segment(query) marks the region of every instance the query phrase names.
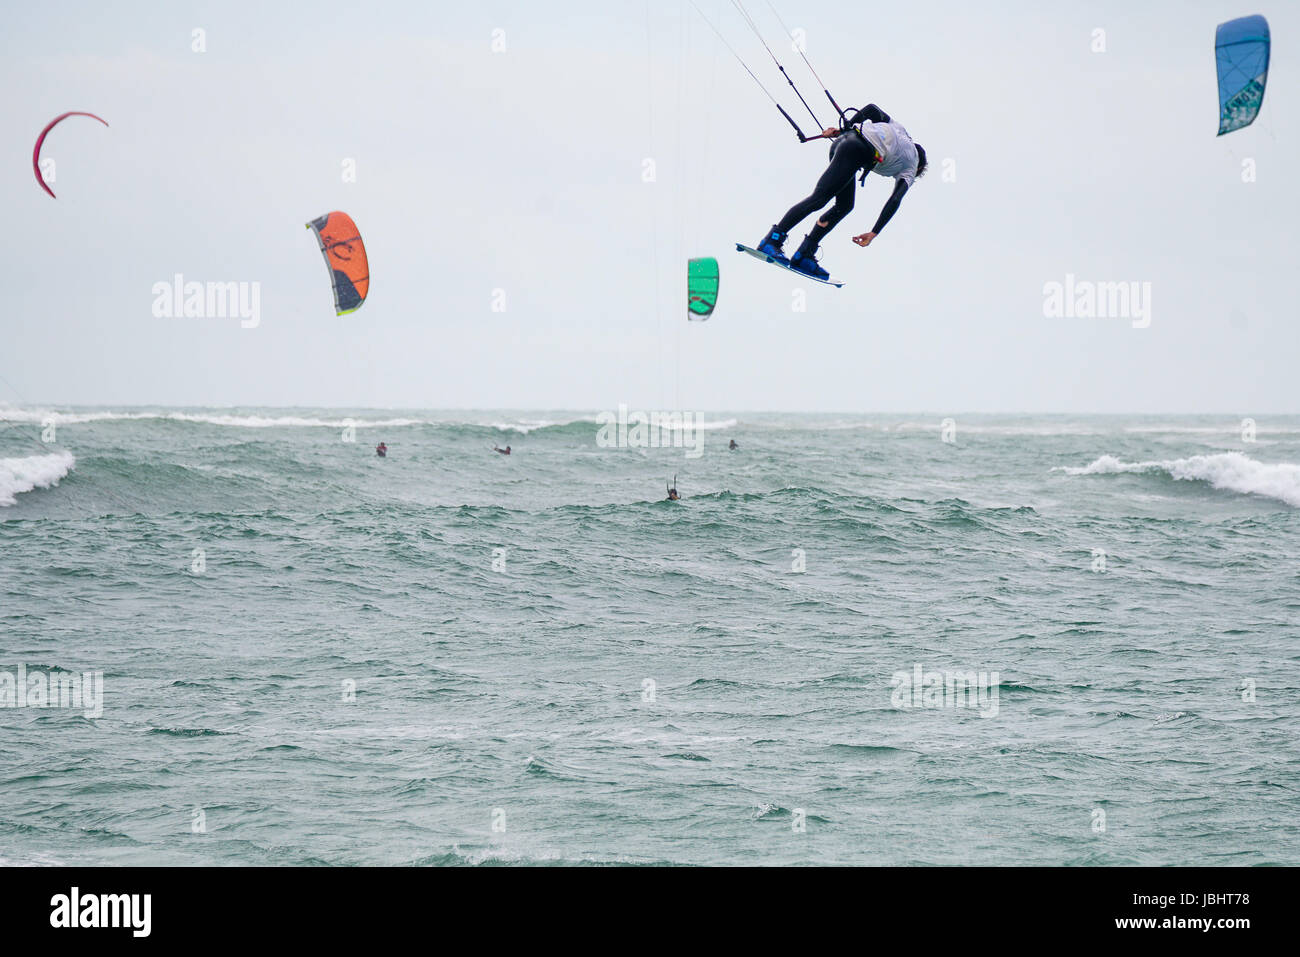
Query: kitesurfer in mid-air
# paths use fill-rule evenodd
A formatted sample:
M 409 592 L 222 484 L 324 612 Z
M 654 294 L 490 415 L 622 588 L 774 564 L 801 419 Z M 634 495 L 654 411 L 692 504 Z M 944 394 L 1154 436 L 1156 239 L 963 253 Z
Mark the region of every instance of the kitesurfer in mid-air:
M 829 273 L 818 264 L 815 257 L 820 242 L 855 206 L 855 178 L 861 171 L 861 183 L 870 172 L 895 179 L 894 190 L 871 231 L 854 237 L 853 241 L 863 247 L 868 246 L 894 215 L 907 191 L 927 169 L 925 150 L 912 140 L 906 129 L 872 103 L 849 118 L 847 129 L 827 128 L 820 137 L 833 139 L 829 165 L 810 196 L 793 206 L 771 229 L 757 248 L 782 264 L 822 280 L 829 279 Z M 813 213 L 827 205 L 834 198 L 834 205 L 819 218 L 793 256 L 787 258 L 782 248 L 789 231 Z

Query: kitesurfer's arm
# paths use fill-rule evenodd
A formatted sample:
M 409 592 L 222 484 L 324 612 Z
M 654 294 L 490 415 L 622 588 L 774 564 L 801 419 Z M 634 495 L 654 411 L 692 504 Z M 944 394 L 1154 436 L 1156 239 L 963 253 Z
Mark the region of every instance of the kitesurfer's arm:
M 901 178 L 896 180 L 896 184 L 890 199 L 886 202 L 874 227 L 870 232 L 853 237 L 854 242 L 861 246 L 866 247 L 883 229 L 897 211 L 909 187 L 907 182 Z
M 865 121 L 873 123 L 890 122 L 890 116 L 873 103 L 856 112 L 852 117 L 848 118 L 847 127 L 855 126 Z M 836 127 L 829 127 L 821 133 L 819 138 L 836 138 L 846 130 Z

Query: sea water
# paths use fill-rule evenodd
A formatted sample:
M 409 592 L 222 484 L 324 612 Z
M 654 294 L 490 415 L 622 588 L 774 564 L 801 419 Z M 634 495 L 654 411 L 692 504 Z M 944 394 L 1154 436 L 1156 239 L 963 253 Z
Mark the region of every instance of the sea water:
M 1300 864 L 1300 418 L 708 414 L 684 443 L 603 442 L 597 412 L 448 412 L 293 409 L 57 409 L 0 407 L 0 864 Z M 663 500 L 674 476 L 683 501 Z

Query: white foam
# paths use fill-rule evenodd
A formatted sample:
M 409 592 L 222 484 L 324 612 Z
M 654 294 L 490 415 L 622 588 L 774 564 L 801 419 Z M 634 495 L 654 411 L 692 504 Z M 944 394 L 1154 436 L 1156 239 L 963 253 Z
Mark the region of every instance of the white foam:
M 123 412 L 105 411 L 80 413 L 0 408 L 0 421 L 39 424 L 52 423 L 56 426 L 83 424 L 98 422 L 147 420 L 175 421 L 231 427 L 258 428 L 325 427 L 331 428 L 355 427 L 398 427 L 424 424 L 424 420 L 404 418 L 370 420 L 360 417 L 333 419 L 312 418 L 297 416 L 263 416 L 208 413 L 158 412 Z
M 66 451 L 20 458 L 0 458 L 0 506 L 11 506 L 16 504 L 16 495 L 39 488 L 47 488 L 57 484 L 75 465 L 75 457 Z
M 998 436 L 1044 436 L 1100 435 L 1114 430 L 1082 423 L 1015 424 L 978 424 L 960 416 L 937 416 L 929 421 L 901 420 L 891 423 L 878 423 L 867 421 L 838 421 L 826 423 L 806 422 L 796 422 L 768 427 L 798 430 L 813 430 L 825 432 L 852 431 L 907 433 L 940 433 L 945 429 L 944 419 L 952 418 L 959 434 L 984 434 Z
M 714 431 L 734 429 L 738 424 L 735 418 L 710 422 L 704 421 L 698 416 L 693 416 L 689 426 L 684 422 L 659 421 L 660 428 L 666 431 Z
M 1231 423 L 1223 425 L 1192 426 L 1154 425 L 1125 426 L 1124 432 L 1135 434 L 1207 435 L 1240 436 L 1243 430 L 1242 423 Z M 1255 427 L 1256 434 L 1294 435 L 1300 433 L 1300 429 L 1260 424 Z
M 523 420 L 511 423 L 499 422 L 491 423 L 491 427 L 501 431 L 506 431 L 527 434 L 533 431 L 555 427 L 561 427 L 581 422 L 597 424 L 598 420 L 595 416 L 584 416 L 572 419 L 550 420 Z
M 1107 429 L 1082 423 L 1016 424 L 972 424 L 957 415 L 953 420 L 958 435 L 973 434 L 1000 436 L 1039 436 L 1043 437 L 1064 436 L 1091 436 L 1105 434 Z M 896 424 L 892 429 L 897 432 L 941 432 L 944 422 L 936 420 L 931 422 L 917 422 L 907 421 Z
M 1268 464 L 1256 461 L 1239 452 L 1232 452 L 1170 460 L 1127 463 L 1111 455 L 1105 455 L 1084 467 L 1062 467 L 1055 469 L 1073 475 L 1121 474 L 1126 473 L 1164 473 L 1177 480 L 1205 482 L 1217 489 L 1272 498 L 1300 508 L 1300 465 L 1285 463 Z
M 501 431 L 506 431 L 524 434 L 543 429 L 568 426 L 578 423 L 604 424 L 599 416 L 582 416 L 572 419 L 546 420 L 522 420 L 514 422 L 492 422 L 491 427 Z M 664 431 L 712 431 L 734 429 L 739 422 L 733 418 L 711 422 L 703 420 L 701 416 L 692 414 L 689 427 L 684 420 L 672 421 L 667 419 L 667 415 L 679 413 L 659 413 L 662 417 L 657 424 Z
M 159 417 L 172 420 L 232 427 L 257 428 L 310 427 L 342 428 L 347 426 L 366 427 L 397 427 L 423 424 L 422 420 L 401 418 L 372 420 L 356 417 L 337 419 L 320 419 L 290 416 L 267 417 L 255 416 L 170 413 Z

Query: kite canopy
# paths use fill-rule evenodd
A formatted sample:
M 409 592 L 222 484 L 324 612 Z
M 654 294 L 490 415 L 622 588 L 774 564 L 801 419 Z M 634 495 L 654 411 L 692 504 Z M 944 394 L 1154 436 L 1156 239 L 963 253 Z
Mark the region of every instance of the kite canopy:
M 369 280 L 368 259 L 359 231 L 349 215 L 335 210 L 308 223 L 307 227 L 315 232 L 323 255 L 330 271 L 337 316 L 355 312 L 364 302 L 368 294 Z
M 36 178 L 41 187 L 53 198 L 57 198 L 52 190 L 45 180 L 40 169 L 40 156 L 42 147 L 47 135 L 58 124 L 65 119 L 72 116 L 84 116 L 92 118 L 100 122 L 107 127 L 107 122 L 100 117 L 92 113 L 77 111 L 70 111 L 62 114 L 50 121 L 40 133 L 34 146 L 32 163 Z
M 688 260 L 688 319 L 701 321 L 707 319 L 712 313 L 716 305 L 720 277 L 718 261 L 714 257 L 692 259 Z
M 1220 111 L 1219 136 L 1247 126 L 1255 120 L 1261 108 L 1267 80 L 1271 46 L 1269 26 L 1264 16 L 1254 15 L 1228 21 L 1218 26 L 1216 34 L 1216 54 Z

